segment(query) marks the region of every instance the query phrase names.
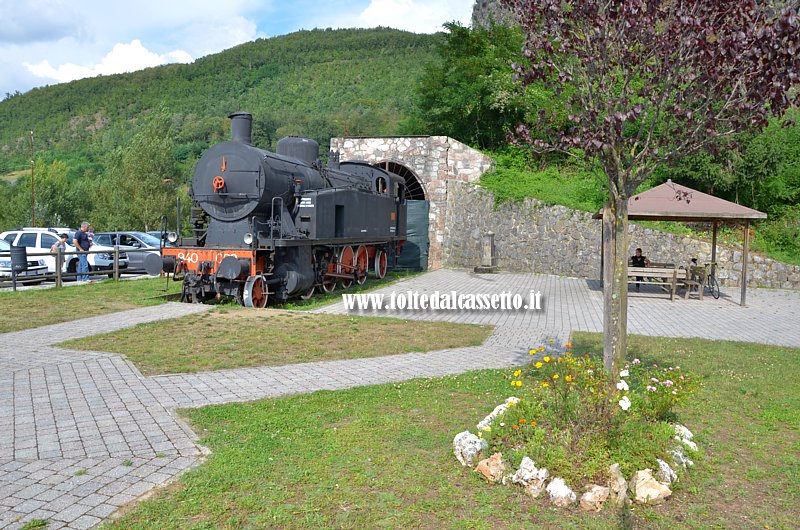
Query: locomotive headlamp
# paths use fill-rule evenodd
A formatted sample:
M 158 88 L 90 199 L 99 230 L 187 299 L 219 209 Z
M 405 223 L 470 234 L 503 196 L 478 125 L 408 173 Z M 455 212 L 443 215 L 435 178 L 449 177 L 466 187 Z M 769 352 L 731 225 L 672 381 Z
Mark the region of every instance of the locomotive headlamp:
M 244 244 L 250 246 L 248 245 L 252 245 L 253 241 L 253 234 L 251 233 L 246 233 L 243 238 Z
M 170 243 L 174 243 L 177 242 L 178 238 L 178 234 L 175 232 L 169 232 L 167 235 L 167 239 Z

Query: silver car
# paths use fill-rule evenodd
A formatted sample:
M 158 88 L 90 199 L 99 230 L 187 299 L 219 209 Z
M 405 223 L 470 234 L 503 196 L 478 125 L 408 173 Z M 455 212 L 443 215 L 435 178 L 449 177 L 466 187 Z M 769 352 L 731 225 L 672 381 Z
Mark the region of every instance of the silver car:
M 134 231 L 118 231 L 116 232 L 98 232 L 94 234 L 94 244 L 100 244 L 108 247 L 119 246 L 120 251 L 125 251 L 128 258 L 128 272 L 139 271 L 144 271 L 144 260 L 148 254 L 153 254 L 160 255 L 160 251 L 161 247 L 159 238 L 153 236 L 146 232 Z

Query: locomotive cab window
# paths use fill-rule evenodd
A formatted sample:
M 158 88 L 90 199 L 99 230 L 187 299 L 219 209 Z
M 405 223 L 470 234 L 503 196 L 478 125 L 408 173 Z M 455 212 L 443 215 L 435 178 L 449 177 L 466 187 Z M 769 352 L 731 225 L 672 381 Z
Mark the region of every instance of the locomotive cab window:
M 382 177 L 377 177 L 375 181 L 375 188 L 377 192 L 383 194 L 387 193 L 387 189 L 386 180 L 385 178 L 381 176 Z

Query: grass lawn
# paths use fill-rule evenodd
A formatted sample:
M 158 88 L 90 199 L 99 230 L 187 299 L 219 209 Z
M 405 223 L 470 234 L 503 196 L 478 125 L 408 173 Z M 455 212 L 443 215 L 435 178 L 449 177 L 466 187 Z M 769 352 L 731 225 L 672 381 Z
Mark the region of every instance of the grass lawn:
M 73 285 L 67 284 L 60 289 L 52 288 L 0 292 L 0 333 L 22 330 L 125 310 L 143 306 L 160 304 L 167 300 L 160 296 L 165 294 L 166 280 L 159 278 L 118 281 L 106 280 L 89 284 Z M 170 282 L 170 293 L 180 293 L 180 284 Z
M 403 319 L 320 314 L 294 311 L 245 309 L 234 306 L 220 306 L 207 313 L 140 325 L 135 327 L 63 343 L 68 348 L 117 352 L 125 355 L 145 374 L 184 373 L 254 366 L 272 366 L 308 362 L 368 357 L 480 345 L 491 332 L 493 327 L 442 322 L 407 321 Z
M 476 423 L 510 393 L 507 371 L 489 370 L 439 378 L 419 380 L 189 410 L 184 413 L 212 452 L 207 461 L 109 525 L 113 528 L 615 528 L 794 528 L 800 516 L 800 388 L 800 350 L 729 342 L 631 337 L 629 353 L 649 362 L 676 364 L 702 377 L 704 388 L 696 400 L 684 404 L 677 410 L 705 454 L 690 473 L 683 475 L 671 498 L 662 507 L 634 507 L 624 513 L 581 514 L 577 509 L 561 510 L 525 496 L 518 488 L 486 485 L 472 470 L 461 467 L 452 455 L 452 436 Z M 574 351 L 599 351 L 602 336 L 595 334 L 575 334 Z

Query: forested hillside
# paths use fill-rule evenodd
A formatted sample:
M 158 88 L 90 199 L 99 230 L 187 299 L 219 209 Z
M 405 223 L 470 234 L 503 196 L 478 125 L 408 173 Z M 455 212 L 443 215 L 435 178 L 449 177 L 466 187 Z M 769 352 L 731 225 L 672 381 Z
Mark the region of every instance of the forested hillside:
M 30 175 L 29 130 L 34 132 L 35 181 L 43 196 L 36 199 L 37 224 L 76 224 L 80 218 L 92 216 L 97 223 L 108 227 L 123 220 L 106 204 L 99 203 L 112 185 L 133 178 L 147 185 L 147 189 L 169 192 L 169 205 L 174 204 L 175 191 L 181 191 L 198 156 L 207 146 L 227 136 L 227 114 L 242 109 L 254 113 L 254 143 L 270 149 L 281 136 L 293 134 L 313 137 L 325 148 L 332 135 L 398 135 L 412 105 L 413 88 L 424 65 L 437 60 L 436 45 L 442 35 L 421 35 L 385 28 L 372 29 L 313 30 L 247 43 L 189 64 L 172 64 L 127 74 L 99 77 L 31 90 L 0 102 L 0 191 L 0 227 L 30 222 Z M 46 192 L 67 194 L 58 207 L 44 201 Z M 81 201 L 80 211 L 67 208 L 73 199 Z M 154 162 L 137 168 L 132 161 L 138 159 Z M 127 170 L 119 164 L 123 157 L 130 161 Z M 135 146 L 140 153 L 125 153 Z M 166 149 L 173 157 L 164 157 Z M 148 130 L 151 137 L 141 137 Z

